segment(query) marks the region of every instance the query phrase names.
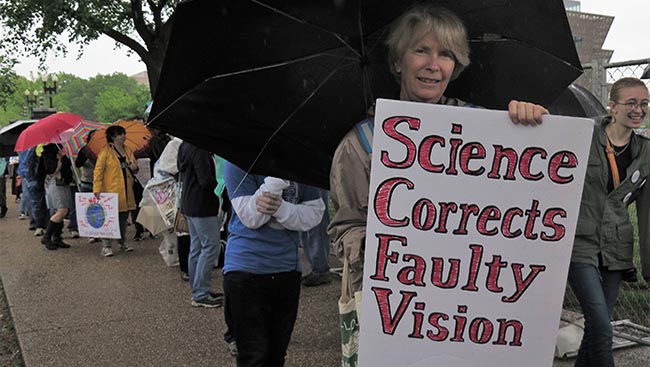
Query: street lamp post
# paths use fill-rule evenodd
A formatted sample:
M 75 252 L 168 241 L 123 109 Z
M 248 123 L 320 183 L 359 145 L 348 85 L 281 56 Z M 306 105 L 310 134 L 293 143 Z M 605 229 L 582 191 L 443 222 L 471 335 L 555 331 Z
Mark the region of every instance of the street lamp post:
M 24 94 L 26 98 L 26 101 L 29 107 L 32 108 L 37 104 L 38 100 L 39 91 L 34 89 L 33 94 L 29 90 L 25 90 Z
M 45 97 L 49 98 L 49 108 L 52 109 L 53 107 L 53 95 L 57 93 L 57 85 L 58 79 L 56 75 L 52 75 L 51 79 L 53 83 L 53 86 L 48 86 L 48 75 L 43 75 L 42 77 L 44 96 Z M 43 103 L 43 107 L 45 107 L 44 104 L 44 100 Z
M 40 119 L 48 116 L 56 112 L 56 110 L 53 106 L 53 97 L 57 92 L 57 85 L 58 79 L 55 74 L 51 76 L 47 75 L 43 75 L 41 79 L 43 83 L 43 94 L 40 98 L 40 104 L 39 101 L 39 92 L 35 90 L 33 93 L 34 97 L 32 99 L 28 91 L 25 92 L 27 102 L 31 109 L 31 119 Z M 46 107 L 46 97 L 49 101 L 49 107 Z M 49 80 L 53 81 L 53 85 L 48 85 Z
M 27 105 L 24 111 L 26 116 L 31 116 L 33 113 L 34 107 L 38 104 L 39 100 L 39 91 L 35 89 L 32 93 L 28 90 L 24 90 L 26 91 L 24 93 Z

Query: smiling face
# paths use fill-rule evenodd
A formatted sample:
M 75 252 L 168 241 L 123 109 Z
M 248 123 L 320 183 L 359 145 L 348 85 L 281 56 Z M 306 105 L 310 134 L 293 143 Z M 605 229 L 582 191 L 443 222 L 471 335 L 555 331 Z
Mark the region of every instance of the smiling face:
M 609 102 L 610 112 L 613 117 L 615 122 L 629 129 L 635 129 L 641 127 L 642 123 L 648 112 L 648 104 L 649 96 L 648 89 L 642 86 L 634 86 L 620 89 L 617 100 Z
M 402 57 L 395 62 L 394 69 L 400 76 L 400 100 L 430 103 L 438 103 L 442 97 L 452 77 L 455 65 L 455 60 L 451 51 L 442 47 L 433 33 L 428 33 L 416 40 L 407 47 Z

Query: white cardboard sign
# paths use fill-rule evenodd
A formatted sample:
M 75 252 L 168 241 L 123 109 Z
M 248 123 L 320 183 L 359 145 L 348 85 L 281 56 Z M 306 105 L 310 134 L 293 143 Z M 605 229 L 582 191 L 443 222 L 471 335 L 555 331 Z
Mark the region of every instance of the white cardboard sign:
M 99 238 L 120 238 L 118 203 L 118 193 L 101 193 L 100 199 L 97 199 L 93 193 L 75 193 L 75 201 L 78 227 L 80 236 L 84 237 Z
M 144 188 L 151 177 L 152 177 L 150 163 L 150 158 L 137 158 L 138 171 L 135 175 L 138 181 L 142 186 Z
M 587 119 L 545 116 L 543 124 L 533 127 L 512 124 L 506 112 L 387 100 L 379 100 L 376 108 L 365 254 L 359 357 L 361 366 L 443 366 L 447 367 L 494 366 L 551 366 L 594 122 Z

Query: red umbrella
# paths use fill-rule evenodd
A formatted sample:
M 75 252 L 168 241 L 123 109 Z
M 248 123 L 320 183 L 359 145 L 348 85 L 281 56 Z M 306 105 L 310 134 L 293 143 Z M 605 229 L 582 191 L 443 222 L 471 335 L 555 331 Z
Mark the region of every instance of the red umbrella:
M 84 118 L 82 116 L 70 113 L 59 112 L 46 117 L 38 121 L 24 130 L 19 136 L 15 146 L 15 151 L 20 152 L 26 150 L 39 144 L 52 143 L 61 143 L 68 139 L 70 135 L 63 134 L 64 131 L 71 129 Z

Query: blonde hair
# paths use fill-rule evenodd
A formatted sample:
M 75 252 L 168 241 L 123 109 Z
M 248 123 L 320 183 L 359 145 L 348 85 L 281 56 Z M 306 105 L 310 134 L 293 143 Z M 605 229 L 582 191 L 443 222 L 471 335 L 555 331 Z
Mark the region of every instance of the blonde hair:
M 626 77 L 618 80 L 613 84 L 611 89 L 610 94 L 609 100 L 618 103 L 620 97 L 620 91 L 627 88 L 642 87 L 648 90 L 648 88 L 644 82 L 639 79 L 631 77 Z
M 451 11 L 440 6 L 420 4 L 413 7 L 396 19 L 391 26 L 385 43 L 388 49 L 388 61 L 391 72 L 399 83 L 399 74 L 395 69 L 395 63 L 401 59 L 410 45 L 430 32 L 434 35 L 441 46 L 449 50 L 453 55 L 455 63 L 452 80 L 456 79 L 459 75 L 470 63 L 470 52 L 466 29 L 461 19 Z

